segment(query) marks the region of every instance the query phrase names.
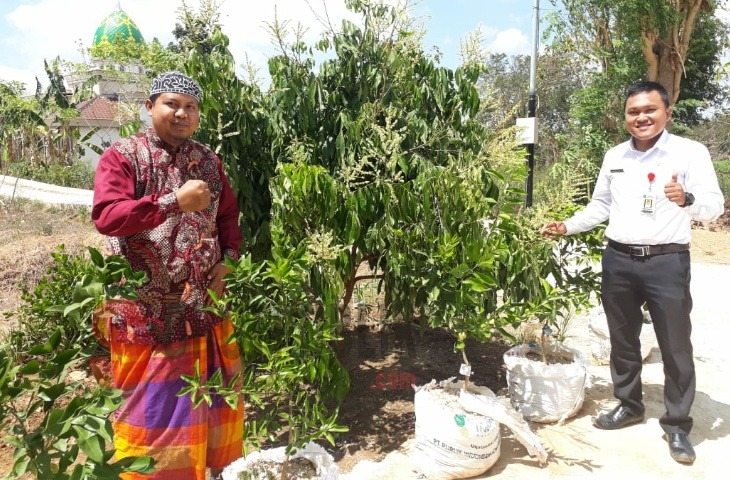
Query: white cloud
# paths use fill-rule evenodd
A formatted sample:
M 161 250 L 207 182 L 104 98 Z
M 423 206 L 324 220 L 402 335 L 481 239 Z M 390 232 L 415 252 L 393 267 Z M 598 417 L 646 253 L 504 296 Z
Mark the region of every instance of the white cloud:
M 50 62 L 57 57 L 67 61 L 80 62 L 84 60 L 82 50 L 90 46 L 97 26 L 115 7 L 115 2 L 92 0 L 76 0 L 72 2 L 61 0 L 42 0 L 32 3 L 25 2 L 7 15 L 6 20 L 10 27 L 2 41 L 4 50 L 1 78 L 11 78 L 3 72 L 15 71 L 16 77 L 29 78 L 28 91 L 35 90 L 35 76 L 43 83 L 47 83 L 47 77 L 44 71 L 43 59 Z M 136 14 L 131 11 L 131 7 L 141 7 L 144 2 L 127 0 L 123 6 L 145 33 L 141 24 L 150 9 L 137 8 Z M 172 22 L 168 30 L 172 30 Z M 167 1 L 159 3 L 172 3 Z
M 12 68 L 0 65 L 0 79 L 7 81 L 17 81 L 26 84 L 30 94 L 30 86 L 35 84 L 35 76 L 33 72 L 29 70 L 17 69 Z
M 307 2 L 300 0 L 278 0 L 274 1 L 262 1 L 255 5 L 249 5 L 245 2 L 228 2 L 223 4 L 220 18 L 223 31 L 230 39 L 229 49 L 241 66 L 246 56 L 262 72 L 267 72 L 267 59 L 278 53 L 266 25 L 273 24 L 276 17 L 281 24 L 285 22 L 288 33 L 301 24 L 305 31 L 303 41 L 310 43 L 318 39 L 325 28 L 325 23 L 331 23 L 338 30 L 344 17 L 354 21 L 358 16 L 347 10 L 343 0 L 314 0 Z
M 488 44 L 487 49 L 492 52 L 512 55 L 529 53 L 531 45 L 530 39 L 522 32 L 514 27 L 506 30 L 501 31 L 496 34 L 494 39 Z

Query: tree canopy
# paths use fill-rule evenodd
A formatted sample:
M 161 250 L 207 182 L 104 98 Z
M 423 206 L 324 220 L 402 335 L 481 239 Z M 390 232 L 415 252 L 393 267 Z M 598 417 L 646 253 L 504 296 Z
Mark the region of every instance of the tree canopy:
M 727 44 L 725 25 L 717 19 L 712 20 L 719 1 L 707 0 L 650 0 L 639 2 L 628 0 L 563 0 L 560 12 L 551 16 L 551 33 L 555 35 L 555 41 L 565 48 L 578 52 L 588 63 L 596 66 L 602 73 L 613 77 L 625 84 L 640 78 L 657 81 L 667 87 L 672 103 L 676 103 L 683 87 L 693 86 L 692 75 L 699 74 L 699 70 L 688 68 L 702 59 L 702 72 L 719 66 L 720 55 Z M 558 0 L 551 0 L 554 6 L 558 7 Z

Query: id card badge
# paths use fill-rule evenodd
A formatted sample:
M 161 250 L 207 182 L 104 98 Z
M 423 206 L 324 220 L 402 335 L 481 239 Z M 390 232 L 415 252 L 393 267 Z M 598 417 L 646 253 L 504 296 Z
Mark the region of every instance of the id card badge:
M 649 182 L 648 187 L 648 191 L 642 197 L 641 213 L 645 215 L 649 215 L 653 217 L 655 215 L 656 203 L 657 200 L 655 195 L 653 195 L 652 190 L 652 186 L 656 177 L 656 175 L 652 172 L 647 173 L 647 178 Z
M 642 196 L 642 205 L 641 212 L 642 214 L 654 216 L 655 215 L 656 201 L 656 196 L 652 195 L 651 193 L 647 193 Z

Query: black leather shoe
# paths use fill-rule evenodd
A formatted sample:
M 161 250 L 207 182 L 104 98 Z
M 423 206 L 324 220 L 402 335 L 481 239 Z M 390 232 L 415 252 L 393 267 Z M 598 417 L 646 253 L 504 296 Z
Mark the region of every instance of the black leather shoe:
M 621 405 L 619 405 L 610 412 L 593 418 L 592 420 L 595 427 L 606 430 L 613 430 L 622 428 L 643 421 L 644 417 L 643 413 L 638 415 L 634 414 L 627 408 Z
M 690 464 L 694 462 L 696 457 L 694 450 L 688 439 L 687 434 L 671 433 L 666 433 L 665 437 L 668 443 L 671 457 L 679 463 Z

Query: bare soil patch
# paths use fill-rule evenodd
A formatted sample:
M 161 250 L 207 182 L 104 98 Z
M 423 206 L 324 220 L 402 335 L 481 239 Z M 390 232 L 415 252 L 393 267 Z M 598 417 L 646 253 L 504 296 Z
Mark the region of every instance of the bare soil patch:
M 88 247 L 103 248 L 105 239 L 97 232 L 90 221 L 88 209 L 83 207 L 50 206 L 37 202 L 18 199 L 11 201 L 7 199 L 0 199 L 0 332 L 4 331 L 8 325 L 2 313 L 14 310 L 19 305 L 21 288 L 25 286 L 32 288 L 38 281 L 52 261 L 51 255 L 62 243 L 69 254 L 85 251 Z

